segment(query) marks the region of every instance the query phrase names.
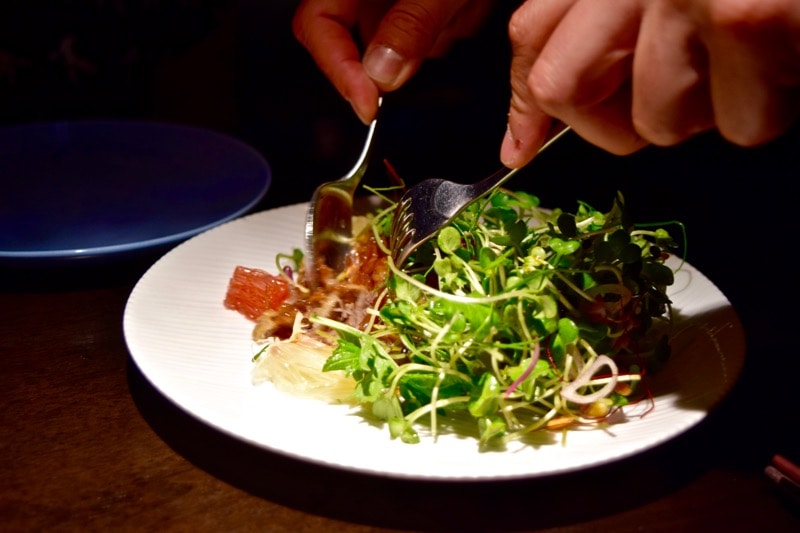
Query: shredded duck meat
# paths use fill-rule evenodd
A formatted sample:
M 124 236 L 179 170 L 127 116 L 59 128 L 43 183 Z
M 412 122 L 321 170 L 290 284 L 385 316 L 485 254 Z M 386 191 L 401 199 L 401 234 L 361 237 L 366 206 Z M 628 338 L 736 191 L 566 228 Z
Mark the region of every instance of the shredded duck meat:
M 347 257 L 344 271 L 338 275 L 323 263 L 318 263 L 319 287 L 313 291 L 304 291 L 296 286 L 292 286 L 290 295 L 276 310 L 268 310 L 256 320 L 253 335 L 254 340 L 262 340 L 272 337 L 287 339 L 291 336 L 296 315 L 301 312 L 305 317 L 313 314 L 345 323 L 353 327 L 360 328 L 368 321 L 367 310 L 374 305 L 386 281 L 388 274 L 387 258 L 378 245 L 372 231 L 363 231 L 357 236 Z M 298 278 L 299 285 L 304 286 L 304 273 L 301 269 Z M 308 333 L 315 334 L 313 327 Z

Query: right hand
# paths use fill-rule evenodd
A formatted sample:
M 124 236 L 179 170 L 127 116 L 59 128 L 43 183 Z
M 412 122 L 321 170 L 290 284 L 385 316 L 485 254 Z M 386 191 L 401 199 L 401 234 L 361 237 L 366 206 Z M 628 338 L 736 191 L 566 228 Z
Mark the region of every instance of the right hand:
M 593 144 L 618 155 L 629 154 L 650 143 L 662 146 L 677 144 L 700 132 L 715 129 L 726 139 L 741 146 L 755 146 L 776 138 L 800 118 L 800 2 L 793 0 L 526 0 L 513 15 L 508 27 L 513 51 L 511 75 L 512 94 L 507 133 L 501 148 L 501 160 L 510 167 L 521 167 L 534 157 L 554 117 L 570 125 L 577 134 Z

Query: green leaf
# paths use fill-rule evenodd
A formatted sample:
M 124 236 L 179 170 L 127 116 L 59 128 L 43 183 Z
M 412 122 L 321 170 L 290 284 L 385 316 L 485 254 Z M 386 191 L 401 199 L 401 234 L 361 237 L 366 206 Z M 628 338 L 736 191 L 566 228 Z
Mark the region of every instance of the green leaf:
M 372 414 L 381 420 L 388 421 L 395 419 L 403 420 L 403 413 L 399 401 L 395 395 L 383 395 L 372 404 Z
M 557 225 L 561 233 L 568 238 L 576 237 L 578 233 L 577 228 L 576 220 L 574 215 L 567 213 L 563 213 L 559 215 L 557 221 Z
M 442 258 L 437 258 L 432 265 L 435 272 L 439 277 L 446 277 L 454 273 L 453 265 L 449 257 L 444 257 Z
M 563 317 L 558 320 L 558 335 L 565 344 L 575 343 L 579 336 L 579 329 L 573 320 L 567 317 Z
M 437 237 L 437 243 L 440 249 L 446 254 L 452 254 L 462 246 L 462 237 L 460 232 L 452 226 L 447 226 L 440 231 Z
M 572 240 L 565 241 L 559 238 L 555 237 L 550 240 L 550 246 L 557 254 L 562 255 L 571 255 L 580 248 L 580 244 L 578 241 Z
M 518 214 L 512 207 L 506 206 L 498 206 L 489 208 L 486 212 L 487 216 L 499 220 L 504 225 L 510 223 L 512 223 L 518 219 Z
M 493 416 L 491 417 L 483 417 L 478 420 L 478 427 L 480 435 L 479 441 L 481 445 L 485 445 L 502 436 L 506 433 L 507 429 L 505 421 L 500 416 Z
M 674 282 L 674 272 L 664 264 L 647 262 L 643 265 L 640 273 L 641 277 L 657 285 L 664 286 L 672 285 Z
M 558 304 L 555 298 L 548 294 L 543 294 L 530 299 L 535 305 L 532 315 L 539 319 L 554 318 L 558 317 Z
M 401 300 L 388 303 L 381 308 L 380 313 L 381 318 L 386 322 L 394 325 L 398 327 L 401 327 L 405 325 L 412 326 L 414 323 L 411 317 L 416 312 L 416 308 L 410 301 L 404 300 Z
M 421 406 L 429 404 L 432 400 L 434 387 L 438 387 L 438 397 L 442 399 L 467 395 L 471 387 L 471 383 L 467 382 L 452 375 L 447 375 L 441 381 L 437 373 L 427 372 L 409 372 L 401 378 L 398 387 L 404 400 L 402 407 L 405 413 L 411 412 Z
M 593 287 L 597 286 L 597 282 L 592 276 L 592 275 L 587 272 L 581 272 L 579 275 L 579 285 L 584 291 Z
M 298 270 L 302 264 L 304 255 L 303 251 L 299 248 L 295 248 L 291 255 L 285 254 L 276 254 L 276 264 L 279 270 L 284 270 L 281 264 L 281 260 L 284 259 L 291 261 L 294 269 Z
M 421 293 L 419 288 L 398 276 L 392 276 L 389 281 L 389 286 L 393 291 L 397 299 L 409 302 L 415 302 L 419 300 Z
M 482 328 L 491 321 L 493 310 L 491 306 L 436 298 L 431 302 L 431 309 L 439 319 L 437 322 L 442 324 L 450 322 L 456 315 L 465 321 L 465 326 L 460 330 L 462 332 L 469 328 L 471 332 Z
M 471 399 L 468 405 L 468 409 L 471 415 L 477 418 L 486 417 L 495 413 L 499 405 L 500 385 L 492 373 L 486 373 L 481 376 L 478 386 L 479 393 L 477 397 Z
M 358 344 L 340 338 L 340 339 L 332 354 L 328 357 L 323 365 L 323 371 L 331 371 L 340 370 L 345 371 L 348 375 L 352 375 L 356 370 L 360 369 L 360 362 L 361 349 Z
M 594 252 L 596 260 L 600 263 L 611 264 L 621 260 L 624 262 L 623 257 L 630 257 L 630 255 L 625 255 L 624 251 L 631 242 L 629 233 L 624 230 L 620 229 L 615 231 L 604 241 L 599 239 L 594 242 Z M 635 253 L 638 258 L 642 252 L 636 247 Z
M 486 247 L 482 247 L 479 251 L 479 264 L 482 269 L 486 271 L 490 271 L 498 266 L 503 262 L 503 258 L 498 256 L 496 252 L 490 248 Z
M 534 368 L 529 374 L 527 378 L 517 387 L 517 391 L 522 391 L 525 395 L 526 399 L 531 400 L 537 390 L 536 380 L 542 377 L 548 378 L 556 376 L 547 358 L 540 357 L 536 362 Z M 507 375 L 512 382 L 517 380 L 523 373 L 527 371 L 530 364 L 531 358 L 526 358 L 521 361 L 519 365 L 508 368 Z M 541 391 L 541 386 L 537 388 Z
M 640 260 L 641 260 L 641 248 L 637 245 L 633 243 L 629 243 L 622 247 L 619 253 L 619 258 L 622 263 L 627 264 L 632 264 Z
M 520 220 L 516 220 L 515 222 L 505 225 L 505 229 L 510 239 L 510 243 L 517 249 L 521 248 L 522 242 L 527 235 L 528 229 L 526 223 Z
M 417 444 L 420 440 L 416 431 L 409 425 L 407 421 L 402 418 L 393 418 L 388 421 L 391 438 L 400 438 L 402 442 L 409 444 Z
M 513 205 L 517 206 L 522 209 L 526 210 L 540 206 L 540 199 L 536 196 L 528 193 L 524 191 L 517 191 L 515 194 L 515 198 L 512 197 L 512 201 Z
M 630 234 L 626 230 L 622 229 L 618 229 L 611 234 L 608 239 L 610 243 L 615 246 L 616 249 L 620 250 L 626 245 L 630 242 Z

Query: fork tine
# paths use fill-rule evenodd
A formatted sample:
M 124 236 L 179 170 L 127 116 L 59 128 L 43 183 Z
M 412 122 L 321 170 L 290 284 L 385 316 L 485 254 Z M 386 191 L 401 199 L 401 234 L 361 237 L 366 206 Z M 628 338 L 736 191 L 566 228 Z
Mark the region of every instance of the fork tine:
M 392 223 L 390 238 L 390 248 L 392 252 L 392 258 L 396 266 L 403 267 L 406 262 L 414 251 L 429 238 L 449 219 L 441 210 L 446 211 L 454 206 L 443 205 L 436 199 L 441 187 L 455 186 L 460 188 L 464 186 L 436 178 L 424 180 L 407 190 L 398 203 Z
M 423 180 L 406 191 L 397 206 L 390 233 L 390 246 L 392 258 L 396 266 L 402 268 L 412 252 L 433 236 L 445 225 L 454 220 L 456 216 L 470 204 L 499 187 L 514 175 L 519 169 L 503 168 L 484 179 L 472 184 L 463 184 L 436 178 Z M 571 129 L 565 124 L 556 122 L 552 126 L 545 143 L 539 148 L 540 153 Z
M 411 219 L 413 218 L 413 214 L 409 209 L 411 203 L 410 198 L 402 199 L 396 208 L 392 228 L 392 235 L 391 237 L 393 242 L 397 242 L 399 237 L 404 235 L 410 224 Z
M 413 229 L 410 228 L 410 223 L 413 215 L 408 208 L 411 202 L 410 199 L 404 196 L 396 206 L 390 233 L 390 248 L 392 251 L 392 258 L 396 264 L 400 264 L 398 261 L 402 255 L 402 251 L 413 236 Z
M 413 192 L 407 192 L 401 199 L 397 206 L 392 224 L 390 241 L 392 253 L 392 258 L 398 267 L 402 266 L 417 247 L 423 239 L 416 239 L 419 235 L 418 220 L 419 216 L 418 209 L 430 207 L 428 206 L 419 206 L 419 198 L 416 199 Z

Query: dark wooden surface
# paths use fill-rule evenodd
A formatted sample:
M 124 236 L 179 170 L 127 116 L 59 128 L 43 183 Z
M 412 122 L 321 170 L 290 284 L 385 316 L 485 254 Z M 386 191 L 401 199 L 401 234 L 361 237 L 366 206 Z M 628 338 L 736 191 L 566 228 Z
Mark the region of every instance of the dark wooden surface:
M 800 531 L 800 505 L 782 495 L 762 473 L 776 451 L 800 460 L 798 436 L 797 273 L 796 260 L 800 127 L 780 141 L 755 150 L 736 149 L 709 135 L 673 149 L 648 149 L 627 158 L 614 157 L 567 138 L 508 184 L 538 194 L 545 205 L 573 208 L 578 199 L 606 208 L 617 189 L 624 191 L 639 221 L 682 220 L 688 229 L 690 262 L 718 284 L 740 314 L 748 340 L 745 372 L 731 395 L 698 427 L 658 448 L 626 460 L 564 476 L 503 483 L 419 483 L 359 475 L 304 463 L 242 443 L 197 422 L 156 392 L 131 361 L 122 334 L 122 312 L 133 285 L 162 251 L 99 265 L 23 267 L 0 264 L 0 531 L 329 531 L 358 532 L 392 530 L 480 531 Z M 264 153 L 275 171 L 271 190 L 258 209 L 307 200 L 314 185 L 347 171 L 363 142 L 364 130 L 289 33 L 293 2 L 238 1 L 237 23 L 222 23 L 208 45 L 194 48 L 159 71 L 159 105 L 144 116 L 226 129 Z M 485 39 L 455 51 L 447 62 L 432 60 L 405 90 L 393 95 L 383 121 L 381 154 L 410 182 L 433 175 L 472 181 L 495 170 L 507 103 L 505 18 L 500 16 Z M 236 85 L 225 76 L 230 62 L 219 62 L 236 42 Z
M 3 265 L 0 275 L 0 531 L 96 530 L 223 531 L 381 531 L 385 530 L 486 531 L 800 531 L 800 505 L 777 490 L 762 472 L 774 452 L 797 457 L 797 357 L 791 325 L 793 263 L 789 212 L 780 210 L 796 196 L 796 184 L 778 192 L 783 173 L 797 175 L 792 165 L 795 140 L 789 139 L 764 152 L 728 153 L 715 164 L 726 171 L 725 180 L 713 173 L 708 178 L 721 202 L 711 202 L 698 187 L 664 187 L 665 193 L 653 192 L 676 168 L 694 165 L 707 143 L 684 149 L 592 163 L 593 151 L 579 144 L 565 143 L 563 158 L 556 149 L 538 173 L 551 173 L 548 164 L 572 173 L 587 165 L 614 173 L 623 160 L 637 177 L 643 168 L 656 169 L 650 179 L 632 187 L 632 198 L 652 201 L 651 216 L 673 211 L 688 219 L 694 240 L 694 263 L 727 293 L 742 317 L 749 343 L 745 371 L 731 395 L 699 426 L 658 448 L 625 460 L 563 476 L 499 483 L 437 483 L 385 479 L 312 465 L 244 444 L 196 421 L 158 393 L 132 363 L 122 334 L 122 313 L 132 287 L 163 250 L 106 263 L 27 267 Z M 723 182 L 740 183 L 742 169 L 767 160 L 777 162 L 763 180 L 751 180 L 749 192 L 774 199 L 773 208 L 751 209 L 745 191 L 722 187 Z M 271 196 L 262 207 L 282 202 L 280 197 Z

